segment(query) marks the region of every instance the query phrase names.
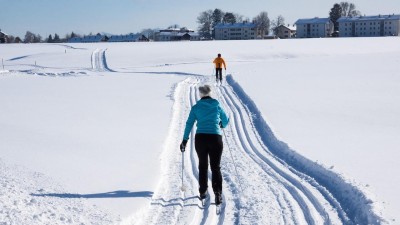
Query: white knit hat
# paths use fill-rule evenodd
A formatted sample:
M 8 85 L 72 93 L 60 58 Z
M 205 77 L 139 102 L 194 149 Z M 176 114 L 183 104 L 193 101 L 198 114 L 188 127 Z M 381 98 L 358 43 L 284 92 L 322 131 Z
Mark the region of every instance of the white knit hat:
M 202 85 L 204 86 L 200 86 L 199 89 L 200 95 L 201 97 L 208 96 L 210 95 L 211 91 L 211 87 L 208 85 Z

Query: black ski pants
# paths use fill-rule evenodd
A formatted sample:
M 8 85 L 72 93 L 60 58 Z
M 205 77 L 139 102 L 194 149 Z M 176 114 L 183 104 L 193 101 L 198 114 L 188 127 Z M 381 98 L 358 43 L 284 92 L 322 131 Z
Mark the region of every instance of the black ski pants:
M 212 186 L 214 193 L 222 193 L 222 177 L 220 163 L 223 150 L 223 145 L 222 136 L 217 134 L 195 134 L 195 147 L 199 160 L 199 192 L 204 193 L 208 188 L 208 159 L 210 159 L 210 163 L 212 174 Z
M 220 80 L 221 82 L 222 80 L 222 68 L 216 68 L 216 81 Z

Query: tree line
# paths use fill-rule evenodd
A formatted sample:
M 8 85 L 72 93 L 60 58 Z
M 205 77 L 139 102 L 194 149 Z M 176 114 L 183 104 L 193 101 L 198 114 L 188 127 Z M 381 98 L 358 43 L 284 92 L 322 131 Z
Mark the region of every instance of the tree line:
M 23 39 L 19 37 L 20 36 L 15 37 L 12 35 L 8 35 L 7 38 L 7 43 L 60 43 L 67 42 L 70 38 L 77 37 L 81 37 L 81 35 L 79 35 L 73 32 L 70 33 L 72 34 L 67 34 L 63 37 L 61 37 L 56 33 L 55 32 L 54 37 L 51 33 L 48 37 L 44 38 L 39 34 L 36 34 L 30 31 L 27 31 Z
M 339 23 L 337 22 L 339 18 L 343 16 L 346 17 L 352 17 L 361 16 L 361 12 L 360 11 L 356 9 L 356 5 L 352 3 L 346 2 L 342 2 L 338 3 L 335 3 L 333 7 L 331 9 L 329 13 L 329 17 L 332 21 L 334 24 L 334 32 L 338 32 L 339 28 Z
M 217 8 L 213 10 L 208 10 L 201 12 L 197 18 L 197 22 L 199 25 L 198 30 L 201 36 L 206 39 L 211 39 L 215 38 L 215 32 L 214 30 L 215 26 L 221 23 L 229 24 L 246 22 L 250 22 L 250 19 L 245 17 L 238 13 L 229 12 L 225 12 Z M 262 11 L 251 20 L 252 23 L 256 24 L 260 35 L 269 35 L 271 30 L 274 34 L 278 33 L 276 28 L 282 25 L 285 25 L 285 18 L 281 15 L 277 16 L 274 20 L 270 20 L 266 11 Z M 356 5 L 354 3 L 344 2 L 335 3 L 333 7 L 329 13 L 329 17 L 334 24 L 334 32 L 339 30 L 337 21 L 341 16 L 350 17 L 360 16 L 361 12 L 356 9 Z
M 215 38 L 215 33 L 214 29 L 218 24 L 223 23 L 228 24 L 239 23 L 243 23 L 250 22 L 250 18 L 244 16 L 238 13 L 229 12 L 225 12 L 222 10 L 217 8 L 213 10 L 211 9 L 201 12 L 197 18 L 197 22 L 199 25 L 198 29 L 200 36 L 206 39 L 211 39 Z M 280 15 L 275 19 L 271 21 L 266 11 L 262 11 L 251 20 L 252 23 L 256 24 L 260 35 L 268 35 L 271 29 L 275 34 L 275 28 L 286 23 L 285 22 L 284 16 Z
M 257 25 L 259 35 L 269 35 L 271 30 L 275 35 L 277 31 L 276 28 L 281 25 L 285 25 L 285 19 L 281 14 L 271 21 L 267 13 L 269 12 L 263 11 L 251 19 L 235 12 L 225 12 L 222 10 L 217 8 L 213 10 L 211 9 L 201 12 L 197 18 L 197 23 L 199 24 L 198 31 L 201 37 L 205 39 L 211 39 L 215 38 L 215 33 L 214 29 L 217 24 L 224 23 L 228 24 L 233 23 L 251 22 Z M 8 35 L 8 43 L 39 43 L 43 42 L 48 43 L 58 43 L 67 42 L 70 38 L 79 37 L 83 36 L 72 32 L 61 38 L 56 32 L 53 36 L 51 33 L 48 37 L 44 38 L 39 34 L 36 34 L 30 31 L 27 31 L 23 39 L 17 36 Z M 361 12 L 356 9 L 356 5 L 354 3 L 344 2 L 334 4 L 329 13 L 329 17 L 334 24 L 334 30 L 336 33 L 339 29 L 338 19 L 343 16 L 350 17 L 360 16 Z M 144 35 L 151 39 L 159 29 L 150 29 L 144 29 L 139 33 Z M 170 28 L 180 28 L 180 26 L 176 24 L 167 27 Z M 186 29 L 184 26 L 182 29 Z M 88 34 L 92 36 L 92 33 Z

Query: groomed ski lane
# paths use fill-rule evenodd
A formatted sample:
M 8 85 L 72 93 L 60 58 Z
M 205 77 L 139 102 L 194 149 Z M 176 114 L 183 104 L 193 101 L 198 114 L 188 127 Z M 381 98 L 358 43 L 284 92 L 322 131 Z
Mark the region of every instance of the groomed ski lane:
M 209 82 L 207 77 L 198 76 L 189 78 L 177 84 L 174 99 L 173 113 L 169 132 L 162 158 L 162 178 L 154 194 L 151 205 L 142 214 L 136 224 L 342 224 L 343 222 L 339 217 L 337 211 L 323 196 L 317 189 L 308 183 L 305 179 L 292 172 L 281 162 L 268 152 L 267 148 L 262 144 L 251 122 L 250 116 L 238 97 L 228 85 L 214 88 L 213 97 L 217 98 L 230 116 L 230 124 L 224 132 L 224 151 L 221 164 L 224 181 L 223 195 L 224 201 L 219 216 L 215 213 L 214 196 L 211 189 L 211 181 L 209 180 L 210 201 L 204 208 L 198 198 L 198 188 L 197 179 L 198 175 L 197 162 L 197 156 L 194 149 L 194 133 L 193 131 L 185 155 L 184 181 L 186 189 L 184 193 L 180 191 L 181 185 L 181 156 L 178 147 L 181 140 L 185 124 L 190 108 L 198 99 L 197 86 L 201 83 Z

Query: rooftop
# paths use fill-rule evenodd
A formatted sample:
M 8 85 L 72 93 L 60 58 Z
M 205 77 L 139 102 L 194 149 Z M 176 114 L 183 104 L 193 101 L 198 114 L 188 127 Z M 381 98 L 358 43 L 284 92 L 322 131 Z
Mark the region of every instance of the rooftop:
M 296 25 L 303 24 L 324 24 L 329 23 L 330 19 L 331 18 L 322 18 L 314 17 L 316 18 L 304 19 L 300 19 L 295 22 Z
M 220 28 L 218 29 L 225 28 L 255 28 L 256 26 L 256 24 L 252 23 L 232 23 L 234 24 L 230 23 L 220 23 L 215 26 L 215 28 Z
M 350 17 L 342 17 L 337 21 L 340 22 L 350 22 L 363 21 L 380 20 L 400 20 L 400 15 L 396 15 L 392 14 L 394 15 L 386 15 L 368 16 Z

